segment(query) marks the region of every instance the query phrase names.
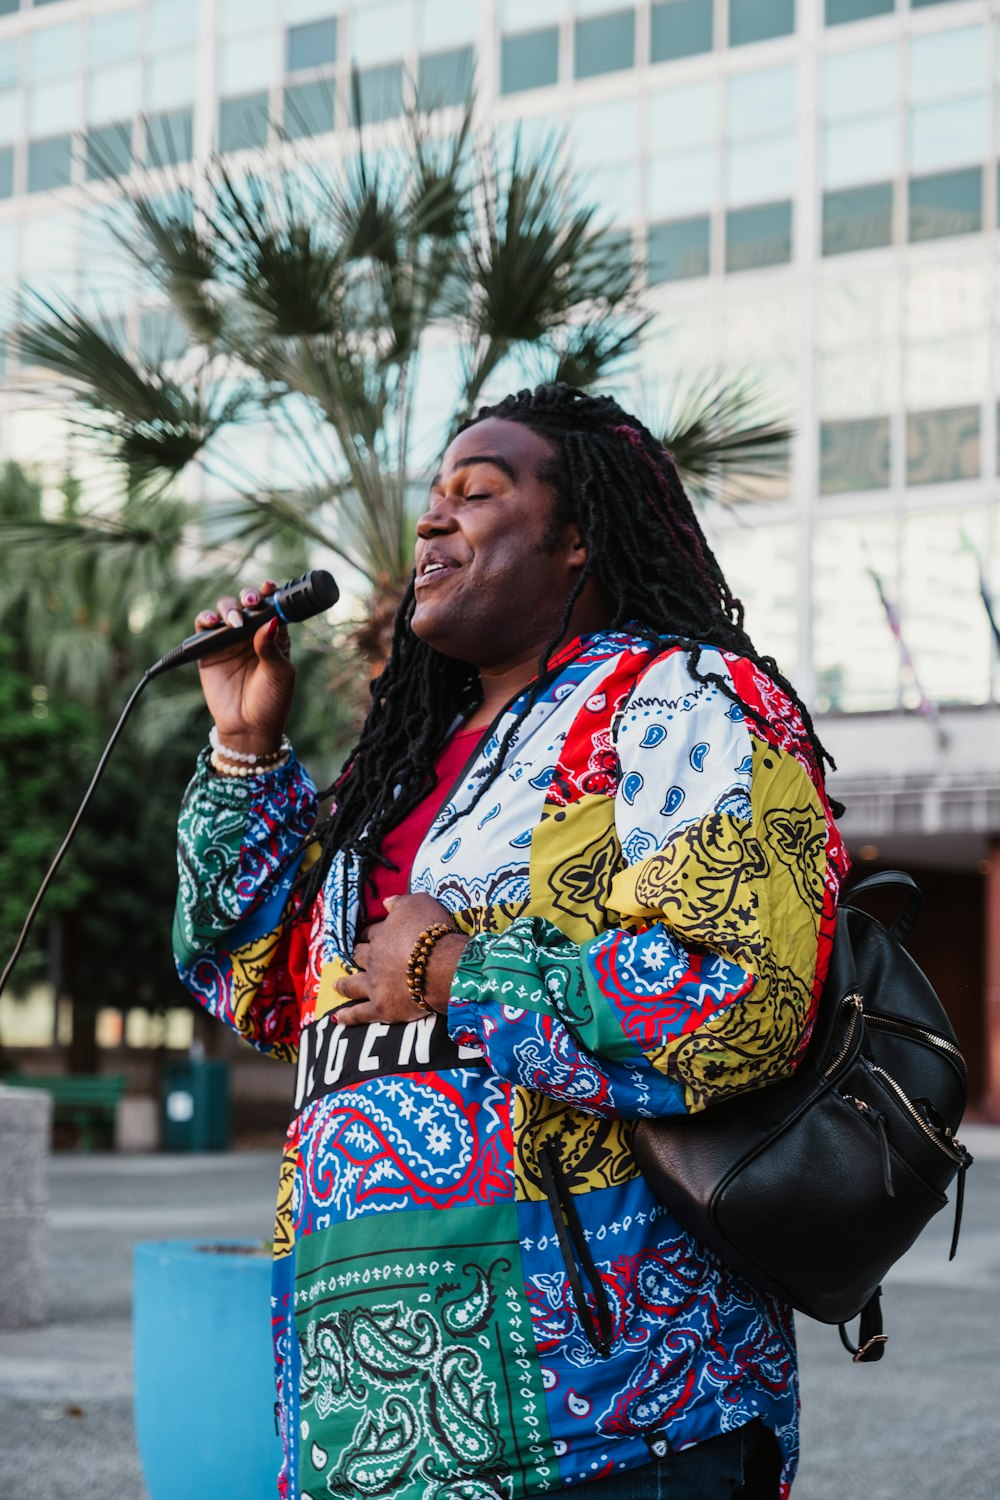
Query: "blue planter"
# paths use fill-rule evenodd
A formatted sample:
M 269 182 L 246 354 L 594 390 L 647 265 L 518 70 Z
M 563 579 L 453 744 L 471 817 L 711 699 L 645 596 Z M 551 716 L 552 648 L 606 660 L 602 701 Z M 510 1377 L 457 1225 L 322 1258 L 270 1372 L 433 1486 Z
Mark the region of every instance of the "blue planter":
M 136 1436 L 150 1500 L 272 1500 L 282 1455 L 274 1424 L 275 1393 L 270 1322 L 270 1257 L 238 1253 L 249 1242 L 232 1241 L 233 1250 L 200 1249 L 208 1241 L 168 1241 L 137 1244 L 134 1259 L 134 1372 Z

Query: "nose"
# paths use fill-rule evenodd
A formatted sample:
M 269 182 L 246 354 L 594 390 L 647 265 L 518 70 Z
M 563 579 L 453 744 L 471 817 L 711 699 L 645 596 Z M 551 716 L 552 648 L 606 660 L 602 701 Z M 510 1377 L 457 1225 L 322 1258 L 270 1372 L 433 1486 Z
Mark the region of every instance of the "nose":
M 453 507 L 445 495 L 431 495 L 426 511 L 418 518 L 416 525 L 416 534 L 418 538 L 426 541 L 438 535 L 445 534 L 454 530 L 456 522 Z

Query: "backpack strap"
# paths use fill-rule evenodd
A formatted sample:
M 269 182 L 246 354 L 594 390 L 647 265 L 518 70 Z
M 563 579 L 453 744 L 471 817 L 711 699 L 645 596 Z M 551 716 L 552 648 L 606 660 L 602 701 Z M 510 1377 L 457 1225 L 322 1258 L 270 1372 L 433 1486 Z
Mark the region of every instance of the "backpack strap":
M 881 1286 L 877 1288 L 861 1310 L 857 1347 L 850 1341 L 846 1324 L 837 1325 L 842 1344 L 848 1352 L 852 1354 L 854 1363 L 875 1362 L 882 1358 L 888 1338 L 882 1331 L 882 1321 L 880 1300 Z
M 905 888 L 906 895 L 902 911 L 889 929 L 892 936 L 904 946 L 912 935 L 922 910 L 923 899 L 919 888 L 911 877 L 904 872 L 896 870 L 885 870 L 873 874 L 863 879 L 851 888 L 841 900 L 841 905 L 854 906 L 856 897 L 864 892 L 892 886 Z

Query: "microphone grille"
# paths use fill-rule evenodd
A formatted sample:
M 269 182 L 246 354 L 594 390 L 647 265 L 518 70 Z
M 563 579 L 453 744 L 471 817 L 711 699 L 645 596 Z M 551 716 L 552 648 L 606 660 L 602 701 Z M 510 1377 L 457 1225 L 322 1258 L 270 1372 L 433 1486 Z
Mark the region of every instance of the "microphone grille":
M 332 607 L 339 599 L 339 589 L 331 574 L 322 568 L 310 572 L 295 580 L 278 591 L 279 610 L 285 621 L 294 622 L 305 620 Z

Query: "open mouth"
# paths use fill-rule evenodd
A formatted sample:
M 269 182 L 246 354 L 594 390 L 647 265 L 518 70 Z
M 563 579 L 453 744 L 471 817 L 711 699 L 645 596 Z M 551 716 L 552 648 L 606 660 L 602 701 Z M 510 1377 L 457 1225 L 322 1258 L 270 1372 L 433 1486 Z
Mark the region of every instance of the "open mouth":
M 431 557 L 423 561 L 418 571 L 415 581 L 415 587 L 419 589 L 432 584 L 458 569 L 461 565 L 454 560 L 438 557 Z

